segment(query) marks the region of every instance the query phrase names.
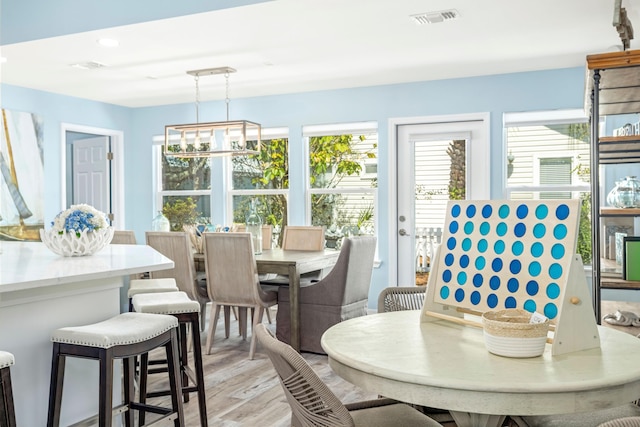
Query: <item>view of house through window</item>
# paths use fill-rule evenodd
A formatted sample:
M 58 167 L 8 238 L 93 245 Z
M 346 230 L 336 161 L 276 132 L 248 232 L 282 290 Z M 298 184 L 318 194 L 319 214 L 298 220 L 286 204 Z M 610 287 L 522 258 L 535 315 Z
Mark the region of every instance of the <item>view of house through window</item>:
M 362 123 L 336 126 L 305 126 L 302 130 L 308 145 L 309 161 L 309 174 L 308 178 L 310 198 L 309 204 L 311 225 L 326 227 L 327 246 L 333 246 L 333 242 L 346 235 L 375 234 L 375 217 L 377 210 L 377 149 L 378 143 L 376 123 Z
M 505 126 L 507 162 L 506 192 L 507 198 L 521 200 L 578 198 L 582 201 L 577 250 L 585 264 L 591 263 L 590 206 L 590 187 L 589 183 L 590 165 L 590 154 L 589 131 L 587 120 L 582 111 L 554 112 L 518 113 L 505 114 Z

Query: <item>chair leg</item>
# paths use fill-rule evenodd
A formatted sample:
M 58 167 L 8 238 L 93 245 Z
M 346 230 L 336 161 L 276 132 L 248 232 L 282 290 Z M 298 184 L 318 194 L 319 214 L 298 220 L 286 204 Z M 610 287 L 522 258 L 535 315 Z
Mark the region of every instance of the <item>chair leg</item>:
M 49 405 L 48 412 L 47 427 L 58 427 L 60 423 L 62 396 L 62 392 L 65 368 L 65 356 L 60 353 L 60 343 L 54 343 L 53 346 L 52 365 L 50 382 Z
M 197 320 L 194 320 L 191 326 L 193 337 L 192 339 L 194 351 L 193 353 L 195 372 L 197 384 L 198 401 L 200 418 L 201 427 L 207 427 L 208 423 L 206 409 L 206 394 L 204 384 L 204 379 L 201 344 L 200 333 L 196 330 L 197 326 Z
M 0 370 L 0 425 L 8 427 L 16 427 L 15 410 L 10 371 L 9 366 Z
M 135 357 L 129 357 L 124 359 L 123 360 L 123 368 L 124 390 L 124 404 L 128 407 L 127 411 L 123 414 L 124 418 L 125 427 L 134 427 L 134 414 L 131 408 L 131 404 L 135 395 L 134 383 L 135 361 Z
M 100 366 L 99 381 L 99 427 L 112 427 L 113 395 L 113 359 L 111 350 L 107 349 L 100 352 L 99 362 Z
M 252 329 L 252 333 L 250 345 L 250 350 L 249 359 L 252 360 L 254 359 L 255 350 L 256 346 L 256 335 L 254 332 L 255 328 L 258 324 L 262 322 L 265 307 L 262 306 L 257 307 L 258 313 L 253 316 Z
M 178 348 L 176 331 L 172 330 L 172 339 L 165 345 L 167 362 L 167 368 L 169 376 L 169 381 L 171 393 L 172 408 L 178 415 L 174 422 L 174 427 L 184 427 L 184 413 L 182 403 L 179 398 L 180 393 L 179 391 L 181 386 L 180 381 L 180 372 Z
M 186 368 L 188 364 L 188 357 L 187 334 L 187 327 L 185 323 L 180 323 L 179 328 L 179 335 L 180 353 L 179 351 L 180 359 L 180 366 L 182 377 L 182 387 L 188 387 L 189 383 L 189 379 Z M 183 402 L 188 403 L 189 401 L 189 393 L 185 391 L 183 394 Z
M 229 339 L 230 333 L 230 315 L 231 307 L 229 306 L 224 306 L 224 311 L 225 331 L 225 338 Z
M 206 327 L 206 307 L 207 307 L 206 303 L 201 303 L 200 306 L 200 330 L 201 332 L 205 331 Z
M 211 319 L 209 324 L 209 328 L 206 346 L 207 355 L 210 355 L 216 328 L 217 328 L 217 324 L 220 311 L 220 305 L 216 304 L 217 303 L 212 303 L 211 310 Z
M 142 405 L 146 404 L 147 388 L 148 372 L 149 354 L 145 353 L 140 356 L 140 363 L 139 386 L 139 401 Z M 144 410 L 139 412 L 139 425 L 144 425 L 146 418 L 146 414 Z

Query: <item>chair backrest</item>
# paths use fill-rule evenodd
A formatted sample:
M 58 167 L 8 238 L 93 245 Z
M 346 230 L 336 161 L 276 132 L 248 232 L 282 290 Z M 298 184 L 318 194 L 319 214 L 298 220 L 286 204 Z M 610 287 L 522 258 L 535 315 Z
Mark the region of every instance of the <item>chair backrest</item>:
M 263 323 L 255 327 L 255 332 L 258 340 L 263 346 L 271 361 L 278 375 L 294 417 L 302 426 L 355 426 L 354 422 L 347 409 L 337 397 L 317 375 L 301 355 L 290 346 L 276 339 Z
M 283 238 L 282 249 L 287 250 L 316 251 L 323 250 L 325 246 L 324 227 L 316 226 L 285 226 L 283 232 Z
M 262 250 L 272 249 L 271 248 L 273 229 L 272 225 L 262 225 Z M 246 232 L 246 224 L 237 224 L 235 232 Z
M 192 299 L 198 301 L 198 293 L 195 288 L 195 265 L 191 243 L 187 232 L 146 231 L 145 235 L 147 244 L 159 252 L 173 261 L 175 265 L 173 269 L 163 270 L 150 272 L 150 278 L 174 278 L 180 291 L 184 291 Z
M 329 305 L 345 305 L 368 298 L 375 255 L 376 237 L 372 236 L 359 236 L 344 239 L 338 259 L 333 267 L 326 276 L 312 287 L 320 286 L 330 288 L 332 292 L 325 292 L 323 299 Z
M 110 244 L 137 244 L 135 235 L 134 231 L 130 230 L 115 230 L 113 237 Z
M 608 421 L 598 425 L 598 427 L 640 427 L 640 416 L 635 416 L 633 417 L 626 417 Z
M 204 243 L 205 265 L 209 297 L 217 303 L 221 304 L 254 306 L 260 304 L 265 295 L 260 286 L 250 233 L 239 233 L 204 233 Z
M 386 288 L 379 294 L 378 303 L 378 313 L 387 312 L 409 310 L 419 310 L 423 307 L 426 291 L 426 286 L 412 286 L 410 287 L 390 287 Z

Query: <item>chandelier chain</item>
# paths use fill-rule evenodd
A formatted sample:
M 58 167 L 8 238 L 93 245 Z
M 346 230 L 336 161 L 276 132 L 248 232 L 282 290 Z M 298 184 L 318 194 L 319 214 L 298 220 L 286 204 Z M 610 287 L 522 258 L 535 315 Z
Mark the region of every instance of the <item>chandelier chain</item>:
M 229 72 L 225 72 L 226 90 L 226 96 L 225 100 L 226 106 L 226 120 L 229 121 L 229 106 L 230 102 L 229 93 Z
M 196 123 L 199 123 L 199 105 L 200 101 L 199 82 L 199 77 L 197 74 L 195 77 L 194 75 L 196 90 L 196 101 L 195 105 L 196 109 Z

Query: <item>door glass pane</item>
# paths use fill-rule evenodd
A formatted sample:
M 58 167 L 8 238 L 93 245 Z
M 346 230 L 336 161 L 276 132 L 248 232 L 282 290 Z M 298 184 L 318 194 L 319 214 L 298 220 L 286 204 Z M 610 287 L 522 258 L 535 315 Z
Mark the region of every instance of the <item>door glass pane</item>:
M 466 196 L 466 148 L 467 142 L 463 140 L 439 140 L 435 141 L 417 141 L 414 148 L 415 174 L 415 261 L 416 285 L 426 285 L 435 248 L 441 243 L 442 231 L 446 213 L 446 205 L 449 200 L 464 200 Z

